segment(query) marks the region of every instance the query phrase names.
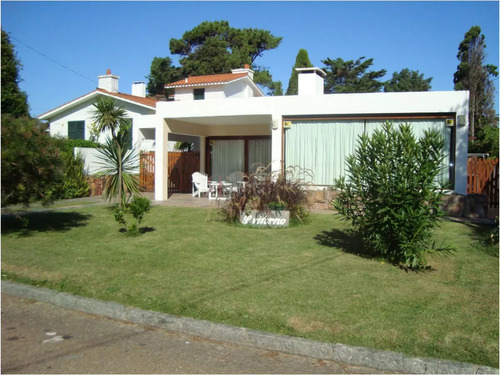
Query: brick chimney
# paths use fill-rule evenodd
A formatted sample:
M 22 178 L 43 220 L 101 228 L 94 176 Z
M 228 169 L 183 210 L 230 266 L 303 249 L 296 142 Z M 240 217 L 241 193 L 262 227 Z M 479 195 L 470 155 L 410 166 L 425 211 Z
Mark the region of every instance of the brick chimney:
M 118 84 L 119 76 L 114 75 L 112 74 L 110 69 L 107 69 L 106 74 L 107 75 L 102 75 L 98 76 L 98 87 L 99 89 L 103 89 L 109 91 L 109 92 L 118 93 Z

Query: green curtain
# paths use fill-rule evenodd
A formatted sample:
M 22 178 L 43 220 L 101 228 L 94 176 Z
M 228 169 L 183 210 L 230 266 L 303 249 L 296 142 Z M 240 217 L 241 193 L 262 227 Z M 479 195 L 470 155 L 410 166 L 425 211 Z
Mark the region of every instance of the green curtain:
M 298 166 L 311 171 L 312 177 L 305 181 L 318 185 L 333 185 L 335 179 L 346 175 L 346 169 L 345 160 L 347 156 L 355 153 L 358 139 L 365 131 L 368 136 L 372 134 L 374 130 L 380 129 L 387 119 L 367 120 L 360 119 L 352 120 L 298 121 L 293 121 L 291 127 L 285 130 L 285 167 L 292 167 Z M 445 126 L 445 119 L 414 119 L 410 120 L 391 120 L 396 126 L 400 123 L 411 123 L 414 136 L 419 137 L 423 136 L 425 130 L 436 129 L 442 134 L 445 140 L 445 152 L 446 157 L 443 163 L 443 169 L 440 176 L 440 180 L 445 181 L 449 180 L 450 151 L 451 129 Z
M 334 179 L 345 175 L 345 156 L 354 153 L 357 139 L 363 132 L 364 126 L 364 120 L 347 120 L 333 121 L 302 121 L 292 122 L 291 128 L 287 129 L 285 137 L 286 141 L 285 150 L 286 167 L 299 167 L 311 171 L 312 177 L 310 178 L 306 177 L 306 181 L 318 185 L 333 185 Z
M 212 145 L 211 168 L 212 172 L 211 179 L 215 181 L 226 180 L 231 173 L 237 171 L 244 171 L 244 140 L 215 140 Z
M 248 142 L 248 168 L 250 174 L 255 172 L 258 167 L 263 167 L 267 168 L 271 162 L 271 139 L 249 139 Z

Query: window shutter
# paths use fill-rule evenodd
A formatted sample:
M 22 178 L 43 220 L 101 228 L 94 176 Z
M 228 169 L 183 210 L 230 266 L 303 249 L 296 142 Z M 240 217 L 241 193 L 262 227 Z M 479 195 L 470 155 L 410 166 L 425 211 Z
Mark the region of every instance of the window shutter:
M 68 139 L 85 139 L 85 121 L 69 121 L 68 124 Z

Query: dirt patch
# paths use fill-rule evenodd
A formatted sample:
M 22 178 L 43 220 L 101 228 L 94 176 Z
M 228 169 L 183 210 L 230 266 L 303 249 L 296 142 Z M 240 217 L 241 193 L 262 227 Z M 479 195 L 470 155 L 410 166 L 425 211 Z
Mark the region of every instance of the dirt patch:
M 7 263 L 2 262 L 2 271 L 14 274 L 20 277 L 25 277 L 33 280 L 42 281 L 60 281 L 63 279 L 63 275 L 59 272 L 55 271 L 51 271 L 41 270 L 36 267 L 23 265 L 22 266 L 5 264 Z
M 318 331 L 329 331 L 332 333 L 339 333 L 344 328 L 340 324 L 336 324 L 332 326 L 328 326 L 322 322 L 315 320 L 308 319 L 300 317 L 291 317 L 288 321 L 288 325 L 297 331 L 304 333 Z

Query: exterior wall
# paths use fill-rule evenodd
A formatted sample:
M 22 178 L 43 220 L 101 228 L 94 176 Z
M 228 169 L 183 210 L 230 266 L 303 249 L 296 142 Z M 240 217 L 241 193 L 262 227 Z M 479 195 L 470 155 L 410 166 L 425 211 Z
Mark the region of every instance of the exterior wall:
M 253 97 L 254 93 L 247 80 L 245 79 L 240 79 L 236 81 L 221 85 L 211 85 L 195 87 L 180 87 L 175 89 L 175 101 L 193 101 L 194 99 L 193 91 L 197 88 L 205 88 L 205 100 L 232 98 L 244 98 Z
M 51 136 L 55 136 L 68 137 L 68 121 L 85 121 L 85 139 L 90 139 L 90 129 L 93 122 L 94 110 L 93 104 L 95 99 L 91 99 L 50 118 L 50 132 Z M 141 135 L 139 129 L 142 127 L 149 127 L 154 129 L 154 109 L 148 109 L 128 103 L 121 102 L 127 113 L 127 117 L 133 118 L 133 130 L 132 139 L 133 143 L 139 142 L 139 148 L 142 150 L 151 150 L 151 142 L 145 142 L 143 149 L 140 144 L 147 139 Z M 99 142 L 103 143 L 110 134 L 109 131 L 99 136 Z
M 204 136 L 213 135 L 213 131 L 220 135 L 229 135 L 235 133 L 242 135 L 253 131 L 262 132 L 267 129 L 266 135 L 272 134 L 272 160 L 273 170 L 280 170 L 282 161 L 282 130 L 283 117 L 296 116 L 349 116 L 423 114 L 427 115 L 449 113 L 468 118 L 468 107 L 469 93 L 464 91 L 447 92 L 380 93 L 354 94 L 340 94 L 305 96 L 233 98 L 229 107 L 227 100 L 199 101 L 195 104 L 182 102 L 163 102 L 157 104 L 157 116 L 166 120 L 164 124 L 167 140 L 169 131 Z M 466 178 L 468 126 L 466 121 L 463 126 L 457 124 L 456 131 L 455 156 L 455 193 L 466 194 Z M 157 184 L 161 182 L 163 176 L 158 176 Z

